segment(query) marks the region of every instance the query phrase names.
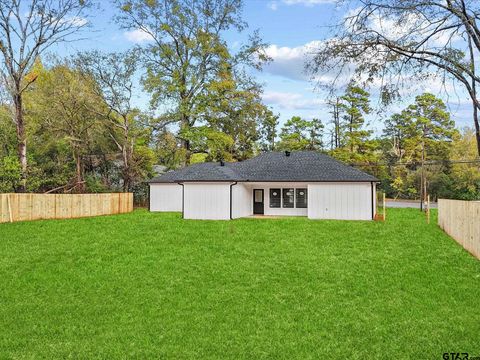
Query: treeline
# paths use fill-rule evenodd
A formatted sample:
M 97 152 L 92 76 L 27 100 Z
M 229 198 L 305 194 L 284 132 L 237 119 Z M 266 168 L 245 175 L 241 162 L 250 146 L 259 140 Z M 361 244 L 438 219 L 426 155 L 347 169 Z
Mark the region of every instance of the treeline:
M 88 26 L 88 17 L 95 5 L 94 1 L 67 0 L 60 2 L 37 0 L 21 7 L 8 2 L 0 7 L 0 51 L 3 99 L 0 109 L 0 191 L 73 192 L 118 190 L 142 192 L 136 188 L 145 188 L 144 181 L 155 174 L 154 164 L 160 164 L 169 169 L 201 160 L 242 160 L 252 156 L 256 150 L 254 146 L 261 136 L 264 122 L 270 122 L 275 115 L 260 102 L 261 86 L 249 75 L 251 69 L 260 70 L 269 59 L 265 52 L 265 45 L 255 31 L 232 53 L 225 38 L 225 33 L 243 33 L 247 27 L 241 16 L 242 2 L 238 0 L 216 0 L 152 2 L 140 0 L 112 1 L 117 9 L 115 20 L 120 28 L 140 32 L 150 40 L 145 45 L 124 53 L 84 52 L 68 58 L 42 62 L 46 50 L 59 43 L 70 40 Z M 135 107 L 135 97 L 142 89 L 150 97 L 149 111 Z
M 329 118 L 325 124 L 318 119 L 307 120 L 299 117 L 293 117 L 285 123 L 279 132 L 279 142 L 271 142 L 269 149 L 286 150 L 315 150 L 325 152 L 338 159 L 373 174 L 381 180 L 380 188 L 385 191 L 388 197 L 418 199 L 429 193 L 433 200 L 440 197 L 472 200 L 480 198 L 480 160 L 477 155 L 475 132 L 467 128 L 458 131 L 443 101 L 428 93 L 417 96 L 413 104 L 386 119 L 382 134 L 375 133 L 367 119 L 372 110 L 370 103 L 370 95 L 366 90 L 351 84 L 342 95 L 329 102 L 331 109 Z

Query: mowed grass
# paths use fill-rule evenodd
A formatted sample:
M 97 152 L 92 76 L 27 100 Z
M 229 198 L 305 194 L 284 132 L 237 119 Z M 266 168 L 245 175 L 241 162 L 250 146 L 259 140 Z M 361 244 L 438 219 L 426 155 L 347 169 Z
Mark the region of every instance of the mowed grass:
M 369 359 L 405 358 L 440 359 L 444 352 L 469 352 L 471 356 L 480 355 L 480 262 L 465 251 L 435 225 L 435 218 L 429 226 L 420 212 L 413 209 L 389 209 L 387 222 L 312 221 L 304 218 L 267 219 L 242 219 L 229 222 L 182 220 L 179 214 L 150 213 L 140 210 L 131 214 L 83 219 L 0 224 L 0 358 L 241 358 L 250 359 L 269 358 L 292 359 L 324 358 Z

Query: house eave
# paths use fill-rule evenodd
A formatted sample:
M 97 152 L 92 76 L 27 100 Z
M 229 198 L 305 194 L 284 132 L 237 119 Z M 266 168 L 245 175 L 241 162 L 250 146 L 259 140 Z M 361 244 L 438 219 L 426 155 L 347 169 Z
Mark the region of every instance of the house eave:
M 349 180 L 339 180 L 333 179 L 319 180 L 299 179 L 277 180 L 260 179 L 250 180 L 241 179 L 221 180 L 206 180 L 203 179 L 199 180 L 178 180 L 166 182 L 167 181 L 152 181 L 148 184 L 158 184 L 193 183 L 230 183 L 234 182 L 245 183 L 266 182 L 273 183 L 293 183 L 297 182 L 320 183 L 329 183 L 333 182 L 342 183 L 380 183 L 380 180 L 376 179 Z

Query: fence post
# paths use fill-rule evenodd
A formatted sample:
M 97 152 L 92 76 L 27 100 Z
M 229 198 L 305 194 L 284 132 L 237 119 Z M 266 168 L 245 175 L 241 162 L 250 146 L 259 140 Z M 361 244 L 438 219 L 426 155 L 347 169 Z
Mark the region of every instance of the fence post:
M 383 221 L 387 220 L 386 219 L 386 195 L 384 191 L 383 193 Z
M 9 216 L 9 220 L 12 224 L 13 221 L 13 218 L 11 204 L 10 194 L 7 194 L 7 200 Z
M 427 198 L 427 223 L 430 224 L 430 196 L 428 193 Z

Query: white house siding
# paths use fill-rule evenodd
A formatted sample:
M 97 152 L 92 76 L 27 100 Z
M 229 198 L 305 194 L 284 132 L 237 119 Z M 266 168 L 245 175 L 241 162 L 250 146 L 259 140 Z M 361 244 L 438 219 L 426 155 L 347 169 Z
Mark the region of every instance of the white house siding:
M 159 183 L 155 184 L 150 184 L 150 211 L 173 212 L 182 212 L 182 186 L 178 184 L 164 183 L 166 184 Z
M 184 219 L 226 220 L 230 219 L 230 183 L 184 183 Z
M 253 204 L 252 191 L 247 185 L 240 183 L 232 186 L 232 218 L 238 218 L 247 216 L 252 215 L 253 211 Z
M 308 187 L 308 217 L 311 219 L 333 219 L 356 220 L 372 220 L 372 187 L 371 183 L 311 183 Z M 375 200 L 375 191 L 373 194 Z

